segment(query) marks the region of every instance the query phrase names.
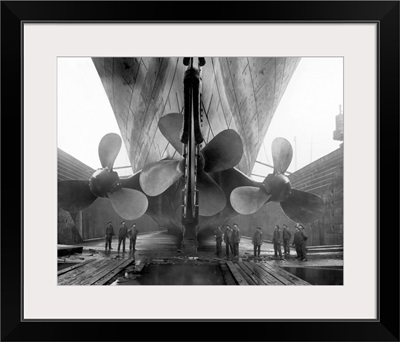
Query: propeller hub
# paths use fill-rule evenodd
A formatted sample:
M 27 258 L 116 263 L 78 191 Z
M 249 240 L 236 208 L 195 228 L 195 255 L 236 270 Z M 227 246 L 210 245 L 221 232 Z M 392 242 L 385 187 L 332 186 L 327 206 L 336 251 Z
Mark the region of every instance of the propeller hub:
M 93 194 L 99 197 L 108 197 L 106 193 L 115 191 L 120 185 L 119 177 L 117 173 L 113 171 L 109 171 L 107 167 L 103 169 L 98 169 L 92 176 L 89 181 L 89 188 Z
M 278 173 L 273 174 L 269 174 L 266 178 L 263 183 L 263 187 L 266 192 L 271 195 L 270 201 L 280 202 L 285 200 L 290 195 L 291 189 L 291 184 L 288 178 L 284 174 Z

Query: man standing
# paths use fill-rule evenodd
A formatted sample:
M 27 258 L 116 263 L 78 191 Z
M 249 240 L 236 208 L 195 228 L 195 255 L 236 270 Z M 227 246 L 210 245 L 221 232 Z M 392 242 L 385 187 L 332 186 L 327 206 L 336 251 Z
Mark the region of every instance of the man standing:
M 215 234 L 216 242 L 216 253 L 218 257 L 220 256 L 222 249 L 222 237 L 223 233 L 221 228 L 223 227 L 219 226 L 218 226 L 216 230 L 216 236 Z
M 239 245 L 241 238 L 241 234 L 237 224 L 235 223 L 233 226 L 233 232 L 232 236 L 233 240 L 233 255 L 235 256 L 239 256 Z
M 233 254 L 232 247 L 232 231 L 229 225 L 227 225 L 226 228 L 224 235 L 224 240 L 226 247 L 226 255 L 228 259 L 230 254 L 230 249 Z
M 284 254 L 286 255 L 290 255 L 290 244 L 291 234 L 289 230 L 287 229 L 287 225 L 285 224 L 284 223 L 283 228 L 282 234 L 283 240 Z
M 113 228 L 111 224 L 111 222 L 110 220 L 107 224 L 105 236 L 105 251 L 107 251 L 107 245 L 110 251 L 113 248 L 111 247 L 112 237 L 115 235 L 114 232 Z
M 298 261 L 303 259 L 302 255 L 302 251 L 301 246 L 303 242 L 303 236 L 300 231 L 300 229 L 298 225 L 296 225 L 295 228 L 296 231 L 294 235 L 293 245 L 295 246 Z
M 303 225 L 299 224 L 300 231 L 301 237 L 302 235 L 302 240 L 300 245 L 301 253 L 302 256 L 301 261 L 307 261 L 307 256 L 306 241 L 308 238 L 307 234 L 306 233 Z
M 252 244 L 253 242 L 254 248 L 254 257 L 260 257 L 260 250 L 262 243 L 262 232 L 260 227 L 257 227 L 257 228 L 253 237 Z
M 120 250 L 121 243 L 123 243 L 123 253 L 125 253 L 125 240 L 127 236 L 127 228 L 125 224 L 125 221 L 122 221 L 120 226 L 119 229 L 119 239 L 118 248 L 118 252 L 119 254 Z
M 128 229 L 127 234 L 129 238 L 130 242 L 129 249 L 135 251 L 136 251 L 135 247 L 138 233 L 138 231 L 134 222 L 132 226 L 132 227 Z
M 275 257 L 276 259 L 278 255 L 277 254 L 279 253 L 280 260 L 283 260 L 282 255 L 281 247 L 282 239 L 282 235 L 280 230 L 278 229 L 281 228 L 277 225 L 276 224 L 275 228 L 272 241 L 274 245 L 274 249 Z

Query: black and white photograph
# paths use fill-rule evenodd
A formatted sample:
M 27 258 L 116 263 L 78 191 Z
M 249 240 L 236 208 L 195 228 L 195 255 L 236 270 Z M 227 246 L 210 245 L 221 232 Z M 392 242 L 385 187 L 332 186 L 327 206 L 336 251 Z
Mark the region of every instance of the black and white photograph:
M 1 298 L 2 304 L 1 341 L 97 340 L 102 341 L 225 340 L 328 341 L 399 341 L 398 272 L 398 162 L 399 76 L 398 72 L 399 30 L 399 1 L 331 1 L 183 2 L 93 1 L 89 2 L 41 1 L 25 2 L 4 0 L 1 4 L 2 36 L 2 189 Z M 170 323 L 184 323 L 188 329 L 174 329 Z
M 344 109 L 343 102 L 343 56 L 203 57 L 102 57 L 58 56 L 57 62 L 57 286 L 76 285 L 132 286 L 141 285 L 323 286 L 328 285 L 343 286 L 344 249 L 343 198 Z

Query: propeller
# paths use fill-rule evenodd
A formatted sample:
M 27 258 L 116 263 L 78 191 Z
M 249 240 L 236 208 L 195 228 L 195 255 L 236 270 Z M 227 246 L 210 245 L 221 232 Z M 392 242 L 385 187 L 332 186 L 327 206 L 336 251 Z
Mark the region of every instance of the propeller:
M 237 212 L 241 214 L 248 215 L 256 212 L 269 200 L 271 196 L 266 191 L 261 188 L 250 186 L 243 186 L 234 189 L 231 194 L 230 200 L 232 206 Z
M 310 193 L 293 189 L 292 189 L 289 197 L 285 201 L 281 202 L 281 206 L 286 215 L 291 219 L 296 222 L 300 222 L 304 224 L 312 223 L 319 219 L 322 214 L 324 210 L 324 205 L 323 201 L 320 197 Z
M 201 150 L 197 170 L 197 187 L 199 191 L 199 213 L 203 216 L 212 216 L 223 210 L 226 204 L 226 199 L 223 191 L 215 181 L 207 174 L 232 168 L 240 162 L 243 152 L 243 145 L 240 137 L 234 130 L 228 129 L 218 134 Z M 178 161 L 172 160 L 163 160 L 147 165 L 142 171 L 140 177 L 140 184 L 144 192 L 150 196 L 155 196 L 159 195 L 165 191 L 180 178 L 183 174 L 182 160 Z M 162 117 L 159 121 L 159 129 L 168 142 L 180 153 L 182 152 L 182 144 L 180 140 L 180 133 L 183 122 L 183 116 L 178 113 L 171 113 Z
M 107 168 L 111 171 L 116 158 L 120 150 L 122 143 L 122 141 L 118 134 L 113 133 L 109 133 L 104 136 L 101 140 L 98 147 L 99 158 L 103 168 Z
M 146 212 L 148 205 L 148 201 L 146 196 L 142 192 L 135 190 L 126 188 L 122 188 L 119 190 L 108 194 L 108 196 L 111 201 L 113 207 L 119 216 L 126 220 L 134 220 L 139 217 L 140 217 Z
M 225 170 L 236 166 L 241 160 L 243 153 L 243 146 L 242 141 L 237 132 L 231 129 L 227 129 L 218 134 L 202 149 L 201 153 L 204 159 L 204 171 L 208 173 Z
M 96 170 L 89 181 L 81 180 L 72 180 L 60 181 L 58 184 L 58 202 L 60 207 L 65 210 L 71 212 L 75 212 L 83 210 L 87 208 L 99 197 L 109 198 L 115 210 L 123 219 L 132 220 L 142 216 L 147 209 L 148 205 L 147 197 L 141 192 L 133 189 L 123 188 L 117 172 L 113 172 L 113 166 L 122 144 L 121 138 L 116 133 L 109 133 L 102 138 L 99 144 L 98 151 L 101 164 L 103 168 Z
M 182 142 L 180 140 L 180 132 L 182 127 L 183 119 L 183 115 L 179 113 L 170 113 L 160 118 L 158 125 L 160 131 L 167 140 L 175 149 L 179 154 L 182 154 L 182 150 L 183 146 Z
M 162 160 L 157 162 L 146 165 L 141 172 L 139 180 L 141 187 L 145 193 L 149 196 L 156 196 L 162 193 L 166 190 L 180 178 L 183 174 L 181 169 L 181 165 L 182 161 L 176 160 Z
M 274 174 L 279 173 L 283 174 L 289 166 L 291 162 L 293 154 L 293 150 L 291 145 L 289 141 L 281 137 L 273 139 L 272 146 L 272 154 L 274 169 Z
M 89 186 L 89 181 L 79 180 L 67 180 L 63 181 L 58 181 L 58 203 L 61 208 L 67 211 L 72 212 L 76 212 L 81 211 L 87 208 L 95 201 L 97 197 L 90 191 Z
M 293 189 L 291 189 L 291 185 L 289 179 L 283 174 L 291 163 L 293 152 L 291 145 L 285 138 L 276 138 L 272 143 L 272 152 L 274 167 L 274 171 L 265 178 L 264 182 L 255 186 L 247 186 L 235 188 L 232 192 L 230 198 L 231 204 L 235 211 L 241 214 L 248 215 L 256 212 L 265 204 L 272 201 L 280 203 L 283 210 L 288 217 L 294 221 L 305 224 L 314 222 L 321 216 L 324 208 L 323 200 L 319 197 L 313 194 Z

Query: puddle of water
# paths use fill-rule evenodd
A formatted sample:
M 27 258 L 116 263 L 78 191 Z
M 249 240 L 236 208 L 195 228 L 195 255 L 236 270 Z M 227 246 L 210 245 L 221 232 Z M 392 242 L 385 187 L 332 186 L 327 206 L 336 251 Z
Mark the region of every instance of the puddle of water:
M 282 267 L 282 268 L 300 278 L 308 282 L 313 285 L 343 285 L 343 269 L 334 268 L 328 269 L 330 268 L 311 268 L 289 267 Z
M 137 275 L 130 273 L 125 274 L 129 277 L 136 277 L 133 279 L 128 279 L 125 277 L 120 281 L 116 280 L 110 285 L 226 285 L 219 265 L 202 265 L 174 264 L 172 265 L 146 265 L 141 273 Z M 123 276 L 121 274 L 119 278 Z

